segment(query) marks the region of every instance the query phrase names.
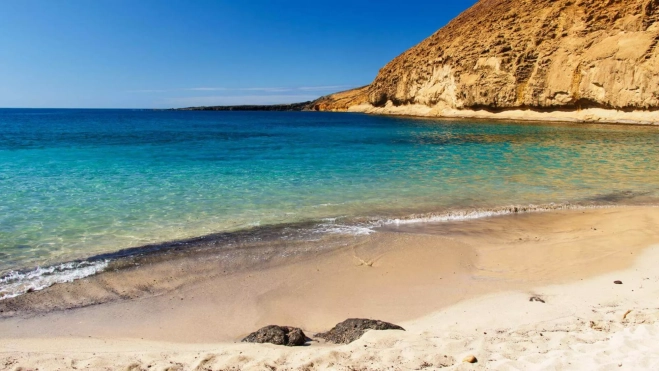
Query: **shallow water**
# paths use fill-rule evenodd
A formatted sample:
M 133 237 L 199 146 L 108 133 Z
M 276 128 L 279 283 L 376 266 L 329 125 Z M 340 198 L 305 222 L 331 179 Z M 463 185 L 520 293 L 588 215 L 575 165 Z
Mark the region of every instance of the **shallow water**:
M 445 219 L 450 212 L 454 219 L 487 215 L 489 211 L 512 212 L 511 205 L 654 203 L 659 194 L 659 127 L 559 124 L 481 123 L 310 112 L 198 112 L 110 110 L 42 110 L 0 109 L 0 276 L 19 269 L 42 266 L 143 245 L 215 233 L 302 222 L 317 233 L 370 233 L 370 227 L 391 219 Z

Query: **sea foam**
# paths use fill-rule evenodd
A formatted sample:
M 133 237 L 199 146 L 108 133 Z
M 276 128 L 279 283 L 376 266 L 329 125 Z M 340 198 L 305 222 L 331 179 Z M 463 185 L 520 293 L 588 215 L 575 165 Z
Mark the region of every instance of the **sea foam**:
M 91 276 L 102 271 L 107 267 L 109 262 L 107 260 L 91 262 L 87 261 L 77 262 L 71 262 L 45 267 L 38 267 L 32 270 L 24 271 L 12 271 L 0 278 L 0 300 L 16 297 L 25 293 L 44 289 L 58 283 L 64 283 Z
M 376 229 L 381 227 L 423 223 L 435 223 L 465 221 L 493 217 L 529 213 L 546 212 L 564 210 L 575 210 L 615 207 L 610 205 L 582 205 L 566 203 L 557 204 L 551 203 L 542 205 L 516 205 L 488 208 L 453 210 L 442 212 L 436 212 L 416 214 L 411 214 L 404 217 L 396 218 L 380 218 L 354 224 L 337 224 L 337 218 L 329 218 L 323 219 L 326 223 L 320 224 L 316 231 L 320 233 L 328 233 L 350 235 L 368 235 L 376 232 Z

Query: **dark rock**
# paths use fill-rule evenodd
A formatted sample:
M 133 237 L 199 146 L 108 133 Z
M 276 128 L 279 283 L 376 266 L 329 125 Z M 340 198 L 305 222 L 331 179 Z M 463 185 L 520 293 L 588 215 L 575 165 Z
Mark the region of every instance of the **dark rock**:
M 614 281 L 614 284 L 618 285 L 622 285 L 624 283 L 622 281 L 616 280 L 618 281 Z
M 316 336 L 330 342 L 338 344 L 348 344 L 360 338 L 367 330 L 401 330 L 406 331 L 402 327 L 389 323 L 377 320 L 363 319 L 349 319 L 338 324 L 328 332 L 317 334 Z
M 530 302 L 536 302 L 545 303 L 545 302 L 542 298 L 535 296 L 534 296 L 529 299 Z
M 271 325 L 262 328 L 257 331 L 252 333 L 243 339 L 242 342 L 259 343 L 269 343 L 277 345 L 296 346 L 301 346 L 311 339 L 307 338 L 301 329 L 292 327 Z
M 304 111 L 313 109 L 311 100 L 306 102 L 287 104 L 263 105 L 248 105 L 226 106 L 209 106 L 191 107 L 175 109 L 173 110 L 186 111 Z
M 308 341 L 313 340 L 309 338 L 308 338 L 301 329 L 297 328 L 289 328 L 288 337 L 288 346 L 302 346 Z

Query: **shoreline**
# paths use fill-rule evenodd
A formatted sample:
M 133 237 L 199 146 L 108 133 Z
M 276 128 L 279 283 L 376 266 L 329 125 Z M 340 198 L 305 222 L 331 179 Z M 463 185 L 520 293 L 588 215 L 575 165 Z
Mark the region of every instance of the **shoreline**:
M 69 367 L 74 364 L 97 368 L 114 364 L 164 367 L 169 362 L 180 363 L 180 370 L 200 366 L 260 369 L 273 364 L 279 369 L 384 368 L 391 366 L 438 369 L 440 365 L 458 367 L 466 352 L 478 356 L 478 367 L 496 367 L 539 357 L 545 361 L 562 362 L 553 351 L 576 351 L 569 346 L 587 347 L 622 331 L 652 331 L 656 319 L 653 310 L 659 290 L 659 278 L 651 267 L 659 253 L 659 210 L 654 207 L 638 207 L 564 211 L 506 216 L 461 222 L 432 223 L 399 226 L 347 248 L 283 265 L 191 283 L 167 294 L 33 316 L 0 319 L 0 347 L 4 361 L 22 367 Z M 407 332 L 370 332 L 356 342 L 342 347 L 316 343 L 297 349 L 265 345 L 228 343 L 265 324 L 296 325 L 312 335 L 346 318 L 361 316 L 391 321 L 407 328 Z M 636 311 L 622 328 L 619 319 L 629 309 Z M 531 357 L 527 351 L 536 345 L 547 351 Z M 530 296 L 541 296 L 547 303 L 528 302 Z M 624 286 L 613 285 L 612 278 L 624 280 Z M 523 351 L 516 341 L 531 342 Z M 233 333 L 230 337 L 219 336 L 218 332 Z
M 22 295 L 42 290 L 54 285 L 68 283 L 94 276 L 108 270 L 130 269 L 141 264 L 152 264 L 159 261 L 193 254 L 210 256 L 223 253 L 222 249 L 237 249 L 263 246 L 270 244 L 281 247 L 282 239 L 299 245 L 324 235 L 333 235 L 347 238 L 375 233 L 377 229 L 413 224 L 458 222 L 520 214 L 539 213 L 566 210 L 590 210 L 594 209 L 639 206 L 632 204 L 611 204 L 606 202 L 594 203 L 584 201 L 575 203 L 561 203 L 513 205 L 486 208 L 450 209 L 437 212 L 421 212 L 395 217 L 383 217 L 326 218 L 322 220 L 259 226 L 240 230 L 215 233 L 178 240 L 174 240 L 123 249 L 43 266 L 22 268 L 7 272 L 0 276 L 1 289 L 13 285 L 22 292 L 0 291 L 0 312 L 0 318 L 5 317 L 11 312 L 3 301 L 17 298 Z M 617 195 L 613 194 L 606 197 L 621 197 L 631 200 L 644 194 Z M 257 244 L 245 243 L 251 240 L 258 240 Z M 654 203 L 648 204 L 640 204 L 654 207 Z
M 600 124 L 632 125 L 643 126 L 659 126 L 659 111 L 635 111 L 627 112 L 613 109 L 593 108 L 587 108 L 580 110 L 553 110 L 541 111 L 530 109 L 508 109 L 497 112 L 482 110 L 445 108 L 441 106 L 432 107 L 420 104 L 415 104 L 396 106 L 389 102 L 383 107 L 376 107 L 370 104 L 363 104 L 349 107 L 348 109 L 336 112 L 346 112 L 393 116 L 434 118 L 441 119 L 471 119 L 497 121 L 517 121 L 547 123 L 567 123 Z

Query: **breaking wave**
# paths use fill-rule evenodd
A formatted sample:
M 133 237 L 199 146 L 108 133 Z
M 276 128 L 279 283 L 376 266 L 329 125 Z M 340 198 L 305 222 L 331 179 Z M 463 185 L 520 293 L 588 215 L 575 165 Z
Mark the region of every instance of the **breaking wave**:
M 92 262 L 88 261 L 64 263 L 43 268 L 39 267 L 32 270 L 22 271 L 12 271 L 0 278 L 0 300 L 16 297 L 25 293 L 40 290 L 59 283 L 64 283 L 91 276 L 104 270 L 108 265 L 108 260 Z
M 307 238 L 313 235 L 330 234 L 365 236 L 376 233 L 378 228 L 419 223 L 433 223 L 465 221 L 493 217 L 518 214 L 546 212 L 562 210 L 574 210 L 617 207 L 612 205 L 585 205 L 565 203 L 556 204 L 552 203 L 541 205 L 515 205 L 491 208 L 465 209 L 430 213 L 412 214 L 397 218 L 363 218 L 353 219 L 341 217 L 333 218 L 325 218 L 316 223 L 274 227 L 278 231 L 275 238 L 288 238 L 291 230 L 296 231 L 297 238 Z M 194 240 L 181 241 L 135 248 L 98 256 L 87 260 L 70 262 L 44 267 L 39 267 L 29 270 L 11 271 L 0 278 L 0 300 L 12 298 L 30 292 L 44 289 L 55 284 L 70 282 L 97 274 L 106 269 L 111 261 L 135 255 L 151 254 L 173 246 L 180 248 Z M 235 239 L 246 240 L 253 239 L 260 240 L 259 234 L 272 227 L 256 227 L 231 235 L 212 235 L 198 238 L 206 243 L 211 240 L 218 248 Z

